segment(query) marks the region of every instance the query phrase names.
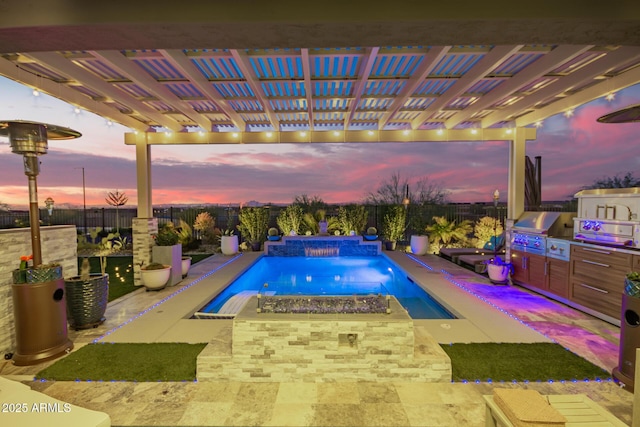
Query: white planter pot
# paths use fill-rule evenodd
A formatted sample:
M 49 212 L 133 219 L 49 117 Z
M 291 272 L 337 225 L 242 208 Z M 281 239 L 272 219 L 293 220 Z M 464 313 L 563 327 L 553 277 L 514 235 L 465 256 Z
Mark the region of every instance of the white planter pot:
M 429 247 L 429 239 L 427 235 L 412 235 L 410 241 L 411 253 L 418 255 L 424 255 L 428 253 Z
M 170 279 L 172 267 L 167 266 L 163 269 L 151 270 L 147 270 L 141 269 L 141 276 L 142 284 L 149 290 L 159 290 L 165 287 Z
M 190 268 L 192 259 L 191 257 L 182 257 L 181 267 L 182 277 L 186 277 Z
M 221 236 L 221 250 L 224 255 L 233 255 L 238 253 L 238 246 L 239 248 L 238 239 L 238 235 L 233 235 L 231 236 Z
M 510 269 L 509 266 L 503 265 L 487 264 L 487 270 L 490 280 L 495 283 L 499 283 L 503 284 L 508 282 L 507 281 Z
M 152 261 L 169 266 L 171 267 L 171 276 L 166 286 L 173 286 L 182 280 L 182 245 L 180 244 L 170 246 L 153 246 L 152 251 Z

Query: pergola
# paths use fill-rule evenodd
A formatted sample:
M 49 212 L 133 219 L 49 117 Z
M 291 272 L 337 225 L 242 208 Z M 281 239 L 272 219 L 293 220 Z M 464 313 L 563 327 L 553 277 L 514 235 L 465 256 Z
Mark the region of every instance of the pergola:
M 219 2 L 111 1 L 107 4 L 75 5 L 71 1 L 4 1 L 0 7 L 0 74 L 131 128 L 132 132 L 124 135 L 124 143 L 136 146 L 138 193 L 138 219 L 146 236 L 153 227 L 150 147 L 157 144 L 348 143 L 510 140 L 508 204 L 508 219 L 517 219 L 524 210 L 525 144 L 536 137 L 535 123 L 640 82 L 640 3 L 624 1 L 605 6 L 591 1 L 542 1 L 518 10 L 508 1 L 433 3 L 424 1 L 328 0 L 313 5 L 288 0 Z M 146 249 L 148 240 L 133 240 Z

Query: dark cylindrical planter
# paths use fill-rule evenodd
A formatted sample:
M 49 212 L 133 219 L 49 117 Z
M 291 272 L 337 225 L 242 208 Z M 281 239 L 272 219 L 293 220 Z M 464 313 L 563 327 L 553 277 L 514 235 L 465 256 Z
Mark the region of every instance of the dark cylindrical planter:
M 78 275 L 65 280 L 65 285 L 67 304 L 67 312 L 69 325 L 76 330 L 96 327 L 105 321 L 104 313 L 105 313 L 108 301 L 109 279 L 108 274 L 98 274 L 91 274 L 89 280 L 82 280 Z
M 620 340 L 619 347 L 619 363 L 618 367 L 614 368 L 612 374 L 615 378 L 624 383 L 631 392 L 633 392 L 634 386 L 636 358 L 636 349 L 640 347 L 640 298 L 623 294 L 622 299 Z
M 67 338 L 67 324 L 64 280 L 60 278 L 52 281 L 36 283 L 18 283 L 12 285 L 16 339 L 16 351 L 13 356 L 14 363 L 19 366 L 32 365 L 56 358 L 67 353 L 73 348 L 73 343 Z

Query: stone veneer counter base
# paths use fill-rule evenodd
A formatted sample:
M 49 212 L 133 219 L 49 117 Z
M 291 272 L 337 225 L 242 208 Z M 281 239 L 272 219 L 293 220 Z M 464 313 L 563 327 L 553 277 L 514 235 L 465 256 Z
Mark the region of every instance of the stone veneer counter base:
M 317 382 L 362 381 L 390 381 L 451 382 L 451 362 L 446 354 L 428 333 L 421 333 L 416 338 L 413 321 L 394 297 L 391 301 L 391 314 L 286 314 L 256 313 L 257 299 L 253 297 L 233 321 L 230 344 L 221 340 L 210 343 L 197 358 L 197 381 Z

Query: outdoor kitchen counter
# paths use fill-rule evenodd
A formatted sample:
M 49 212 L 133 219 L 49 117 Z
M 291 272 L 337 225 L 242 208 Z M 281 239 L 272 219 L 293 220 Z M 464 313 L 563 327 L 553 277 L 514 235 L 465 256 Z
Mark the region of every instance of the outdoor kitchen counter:
M 640 251 L 636 250 L 579 242 L 571 242 L 569 300 L 616 320 L 615 324 L 619 324 L 621 314 L 622 296 L 624 292 L 624 279 L 627 274 L 640 264 Z

